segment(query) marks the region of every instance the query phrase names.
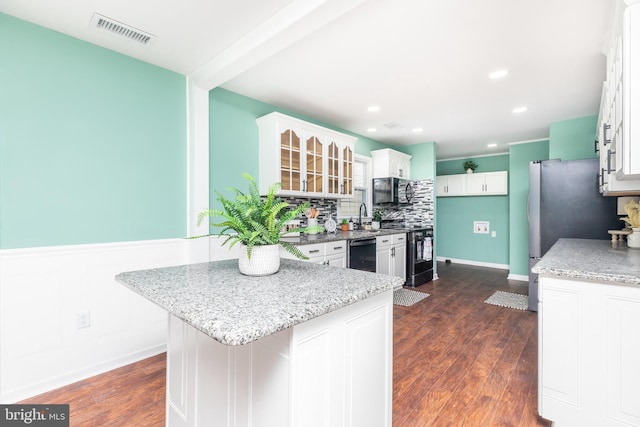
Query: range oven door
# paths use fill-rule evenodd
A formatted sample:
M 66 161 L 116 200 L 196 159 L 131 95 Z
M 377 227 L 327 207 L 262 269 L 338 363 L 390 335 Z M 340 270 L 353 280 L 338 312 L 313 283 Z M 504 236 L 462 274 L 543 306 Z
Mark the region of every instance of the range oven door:
M 432 230 L 415 230 L 409 234 L 407 256 L 407 284 L 414 287 L 427 282 L 433 279 L 433 243 Z

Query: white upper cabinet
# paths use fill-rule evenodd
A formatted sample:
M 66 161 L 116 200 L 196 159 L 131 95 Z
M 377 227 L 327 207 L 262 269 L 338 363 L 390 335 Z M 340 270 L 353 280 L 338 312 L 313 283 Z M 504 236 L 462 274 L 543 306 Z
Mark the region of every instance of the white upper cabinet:
M 410 166 L 411 156 L 391 149 L 372 150 L 371 154 L 373 166 L 373 178 L 378 178 L 393 177 L 406 179 L 410 179 Z
M 504 195 L 508 194 L 508 171 L 493 172 L 466 174 L 442 175 L 436 177 L 437 187 L 437 197 L 491 195 Z
M 357 138 L 347 135 L 288 116 L 275 112 L 257 119 L 259 130 L 259 189 L 263 195 L 273 183 L 280 182 L 282 186 L 279 194 L 290 196 L 343 198 L 353 197 L 353 159 Z
M 497 171 L 499 172 L 475 173 L 466 175 L 466 195 L 502 195 L 507 194 L 507 171 Z
M 447 175 L 437 176 L 436 182 L 437 188 L 436 192 L 437 196 L 461 196 L 465 195 L 466 179 L 465 175 L 459 174 L 454 175 Z
M 598 123 L 598 147 L 600 154 L 600 164 L 599 183 L 600 191 L 606 195 L 617 195 L 640 191 L 640 116 L 633 113 L 633 108 L 640 108 L 640 37 L 640 3 L 625 8 L 622 14 L 621 31 L 611 34 L 611 44 L 607 58 L 606 81 L 603 85 L 600 113 Z

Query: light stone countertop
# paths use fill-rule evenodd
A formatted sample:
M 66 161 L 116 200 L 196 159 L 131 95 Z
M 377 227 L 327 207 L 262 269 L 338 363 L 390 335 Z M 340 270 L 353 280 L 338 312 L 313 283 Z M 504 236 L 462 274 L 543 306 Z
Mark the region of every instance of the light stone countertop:
M 612 282 L 622 284 L 640 286 L 640 249 L 627 248 L 625 243 L 620 243 L 614 248 L 609 240 L 571 239 L 559 239 L 532 270 L 535 273 L 563 278 L 580 279 L 602 282 Z
M 282 259 L 279 272 L 273 275 L 260 277 L 244 276 L 238 271 L 238 260 L 219 261 L 121 273 L 116 276 L 116 280 L 222 344 L 229 345 L 242 345 L 370 297 L 401 286 L 402 279 L 385 275 L 294 260 Z
M 365 230 L 343 231 L 338 230 L 334 233 L 303 234 L 299 236 L 285 237 L 282 239 L 294 245 L 302 245 L 343 240 L 360 240 L 370 238 L 374 238 L 380 236 L 398 234 L 405 234 L 412 230 L 408 229 L 381 229 L 373 231 Z

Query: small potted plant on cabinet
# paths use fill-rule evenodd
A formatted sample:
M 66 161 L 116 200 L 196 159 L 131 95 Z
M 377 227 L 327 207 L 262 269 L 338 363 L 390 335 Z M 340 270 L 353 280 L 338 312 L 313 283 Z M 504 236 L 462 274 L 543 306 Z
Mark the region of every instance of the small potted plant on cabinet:
M 384 209 L 379 207 L 379 208 L 374 209 L 373 214 L 372 225 L 372 229 L 376 230 L 380 229 L 381 223 L 382 218 L 384 214 Z
M 468 160 L 464 162 L 463 166 L 466 172 L 469 174 L 473 173 L 478 166 L 475 162 L 471 160 Z
M 294 230 L 287 230 L 286 224 L 300 215 L 308 208 L 309 203 L 304 203 L 290 210 L 286 210 L 289 204 L 274 196 L 280 187 L 279 182 L 271 185 L 266 196 L 261 198 L 255 179 L 251 175 L 244 173 L 243 177 L 249 182 L 249 192 L 245 194 L 237 189 L 231 189 L 235 194 L 235 200 L 228 199 L 217 192 L 218 196 L 217 200 L 221 203 L 222 209 L 207 209 L 200 213 L 198 219 L 198 225 L 207 217 L 221 217 L 223 221 L 210 224 L 216 227 L 222 227 L 222 231 L 213 235 L 228 236 L 222 245 L 231 242 L 231 247 L 240 241 L 242 245 L 239 257 L 239 269 L 242 274 L 253 276 L 260 276 L 273 274 L 279 270 L 280 263 L 279 246 L 283 246 L 288 252 L 301 259 L 308 259 L 297 247 L 286 241 L 282 240 L 283 235 Z M 229 230 L 234 233 L 228 234 Z

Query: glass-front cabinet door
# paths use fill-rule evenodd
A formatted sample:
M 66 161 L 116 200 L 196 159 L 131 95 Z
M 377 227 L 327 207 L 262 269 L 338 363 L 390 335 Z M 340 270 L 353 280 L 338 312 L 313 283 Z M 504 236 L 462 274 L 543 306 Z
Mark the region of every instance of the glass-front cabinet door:
M 332 142 L 328 144 L 327 167 L 327 192 L 329 195 L 338 196 L 340 195 L 340 176 L 339 172 L 340 160 L 340 151 L 338 146 L 336 142 Z
M 301 140 L 294 130 L 288 129 L 281 134 L 280 157 L 280 177 L 282 186 L 280 190 L 297 192 L 302 191 L 301 150 Z
M 349 197 L 353 196 L 353 161 L 354 157 L 353 148 L 349 143 L 342 149 L 342 174 L 341 195 L 344 197 Z
M 303 191 L 309 193 L 322 194 L 324 191 L 323 181 L 324 175 L 323 163 L 324 151 L 324 145 L 317 136 L 309 136 L 306 140 L 306 173 L 305 178 L 303 181 Z

